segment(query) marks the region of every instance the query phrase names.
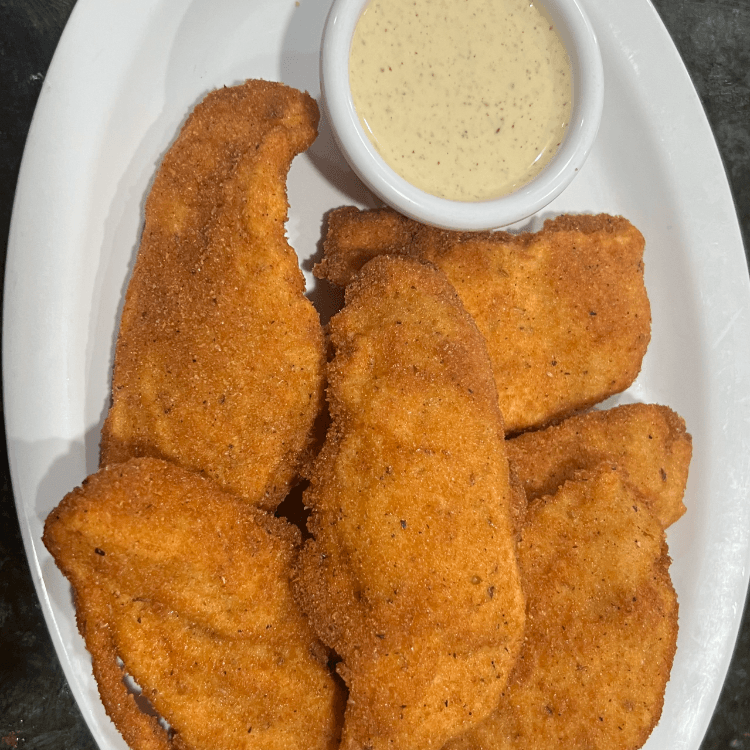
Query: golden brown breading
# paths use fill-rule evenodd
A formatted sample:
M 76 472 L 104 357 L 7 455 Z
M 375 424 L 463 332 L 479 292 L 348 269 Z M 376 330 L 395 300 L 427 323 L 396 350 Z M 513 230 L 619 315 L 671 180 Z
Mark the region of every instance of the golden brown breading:
M 531 506 L 518 551 L 527 604 L 527 628 L 519 662 L 497 710 L 483 724 L 447 746 L 451 750 L 558 750 L 562 748 L 585 748 L 589 750 L 634 750 L 642 746 L 658 721 L 676 647 L 677 627 L 677 602 L 668 571 L 669 561 L 662 527 L 620 472 L 603 466 L 564 484 L 555 496 L 549 496 Z
M 569 418 L 558 425 L 534 432 L 526 433 L 507 441 L 508 458 L 512 468 L 525 490 L 529 502 L 541 496 L 552 494 L 579 470 L 592 469 L 602 462 L 617 466 L 626 473 L 629 482 L 641 492 L 652 511 L 666 529 L 686 512 L 683 499 L 692 452 L 691 436 L 686 432 L 684 420 L 666 406 L 639 404 L 630 404 Z
M 162 461 L 145 457 L 101 470 L 64 498 L 47 519 L 43 541 L 74 588 L 78 626 L 93 657 L 93 668 L 104 707 L 133 750 L 238 750 L 337 747 L 344 701 L 326 663 L 326 653 L 293 600 L 289 580 L 299 541 L 298 529 L 220 490 L 212 481 Z M 174 735 L 166 733 L 153 717 L 141 712 L 122 681 L 129 673 L 159 714 L 170 723 Z
M 523 634 L 524 604 L 519 582 L 510 509 L 511 499 L 501 417 L 485 343 L 442 272 L 411 259 L 379 258 L 368 264 L 357 281 L 346 289 L 346 306 L 331 321 L 330 334 L 335 356 L 328 369 L 331 424 L 304 502 L 313 509 L 309 526 L 314 538 L 303 546 L 299 578 L 300 598 L 318 634 L 344 658 L 341 673 L 350 689 L 341 748 L 398 748 L 402 750 L 435 747 L 481 720 L 495 707 L 516 657 Z
M 511 523 L 516 535 L 520 534 L 524 522 L 528 504 L 526 493 L 522 483 L 515 473 L 509 461 L 509 479 L 511 495 L 510 507 Z
M 206 474 L 250 502 L 269 509 L 277 506 L 295 479 L 310 442 L 313 422 L 323 401 L 322 371 L 324 364 L 323 338 L 318 315 L 304 295 L 304 282 L 294 250 L 287 243 L 284 226 L 287 216 L 286 176 L 293 157 L 311 144 L 316 134 L 318 111 L 315 102 L 307 95 L 277 83 L 250 80 L 243 85 L 211 92 L 195 109 L 160 166 L 146 204 L 146 222 L 134 272 L 128 288 L 116 350 L 113 383 L 113 404 L 103 430 L 101 464 L 106 465 L 139 455 L 163 458 Z
M 404 254 L 435 263 L 446 275 L 487 340 L 507 433 L 513 433 L 547 424 L 588 407 L 628 387 L 638 374 L 650 337 L 650 308 L 643 280 L 643 235 L 624 218 L 608 216 L 562 216 L 546 222 L 541 233 L 465 233 L 440 230 L 419 224 L 388 209 L 365 211 L 344 207 L 330 214 L 324 260 L 316 266 L 315 275 L 345 286 L 365 261 L 378 254 Z

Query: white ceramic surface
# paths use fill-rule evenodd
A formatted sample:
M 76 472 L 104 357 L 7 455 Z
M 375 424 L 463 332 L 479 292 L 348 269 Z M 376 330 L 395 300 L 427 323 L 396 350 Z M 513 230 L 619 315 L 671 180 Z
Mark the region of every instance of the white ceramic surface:
M 7 259 L 3 350 L 6 428 L 13 487 L 32 572 L 57 652 L 82 711 L 102 749 L 122 750 L 126 747 L 101 707 L 81 637 L 76 631 L 70 589 L 40 542 L 44 519 L 65 493 L 96 469 L 99 433 L 106 407 L 117 322 L 142 223 L 143 201 L 158 162 L 193 105 L 210 89 L 256 76 L 280 80 L 319 96 L 318 47 L 330 0 L 84 0 L 78 1 L 49 70 L 30 132 L 18 186 Z M 646 279 L 653 307 L 653 336 L 640 378 L 617 402 L 638 400 L 666 403 L 683 415 L 694 438 L 694 456 L 686 497 L 687 515 L 668 531 L 673 577 L 680 601 L 680 636 L 662 719 L 646 749 L 693 750 L 698 748 L 722 686 L 740 620 L 750 569 L 750 286 L 734 208 L 721 162 L 699 101 L 666 30 L 647 0 L 585 0 L 584 5 L 600 40 L 606 83 L 604 112 L 598 139 L 579 177 L 546 211 L 523 226 L 539 228 L 541 218 L 564 211 L 622 213 L 646 236 Z M 312 298 L 328 316 L 335 302 L 328 287 L 313 280 L 310 271 L 325 211 L 342 204 L 375 205 L 336 149 L 328 125 L 323 121 L 319 140 L 292 167 L 289 183 L 291 207 L 287 233 L 299 253 Z
M 531 181 L 509 195 L 490 200 L 465 202 L 438 197 L 425 192 L 411 184 L 389 166 L 369 139 L 355 109 L 349 84 L 349 61 L 351 41 L 360 16 L 369 0 L 334 0 L 324 28 L 321 59 L 322 102 L 340 149 L 356 174 L 385 202 L 411 218 L 443 228 L 469 231 L 495 229 L 523 220 L 543 209 L 563 191 L 579 173 L 595 141 L 601 118 L 604 93 L 602 63 L 595 32 L 580 0 L 544 0 L 543 4 L 565 45 L 571 61 L 573 98 L 570 122 L 562 144 L 547 166 Z

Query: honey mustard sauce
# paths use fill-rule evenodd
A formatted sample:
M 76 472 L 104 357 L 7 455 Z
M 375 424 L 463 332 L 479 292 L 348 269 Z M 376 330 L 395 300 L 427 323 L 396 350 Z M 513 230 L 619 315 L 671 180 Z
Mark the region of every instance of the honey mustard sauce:
M 357 23 L 350 54 L 349 75 L 354 105 L 368 136 L 385 161 L 412 185 L 437 196 L 461 201 L 486 200 L 507 194 L 530 181 L 549 162 L 563 139 L 570 117 L 571 101 L 570 61 L 563 44 L 546 15 L 527 0 L 371 0 Z

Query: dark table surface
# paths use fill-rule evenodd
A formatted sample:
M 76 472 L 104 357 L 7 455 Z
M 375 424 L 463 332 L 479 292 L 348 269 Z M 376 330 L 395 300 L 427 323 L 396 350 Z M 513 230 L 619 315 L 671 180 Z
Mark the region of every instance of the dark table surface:
M 96 746 L 73 699 L 54 652 L 33 586 L 18 528 L 4 443 L 0 449 L 0 746 L 39 750 L 50 749 L 95 750 Z M 736 203 L 746 249 L 750 248 L 750 0 L 653 0 L 680 51 L 700 97 L 719 146 Z M 29 124 L 51 57 L 76 0 L 0 0 L 0 250 L 3 266 L 15 186 Z M 701 750 L 750 750 L 750 608 L 746 608 L 743 624 L 721 698 Z

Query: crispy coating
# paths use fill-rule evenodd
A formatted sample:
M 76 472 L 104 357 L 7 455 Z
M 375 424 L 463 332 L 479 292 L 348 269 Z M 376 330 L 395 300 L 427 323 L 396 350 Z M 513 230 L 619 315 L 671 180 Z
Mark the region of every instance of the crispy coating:
M 299 530 L 221 490 L 211 481 L 160 460 L 145 457 L 101 470 L 64 498 L 45 523 L 44 542 L 74 589 L 78 625 L 93 659 L 93 669 L 106 710 L 132 750 L 238 750 L 337 747 L 343 711 L 341 691 L 326 665 L 325 651 L 294 602 L 290 587 L 290 571 L 298 550 Z M 122 680 L 129 673 L 160 716 L 170 723 L 172 733 L 166 732 L 154 717 L 141 711 Z
M 524 522 L 528 504 L 526 493 L 523 485 L 521 481 L 516 475 L 509 461 L 509 477 L 511 496 L 510 507 L 511 521 L 516 537 L 520 534 Z
M 481 725 L 449 745 L 446 750 L 554 750 L 561 748 L 584 748 L 588 750 L 634 750 L 642 746 L 659 720 L 676 646 L 678 605 L 668 572 L 669 561 L 662 527 L 621 473 L 603 465 L 595 471 L 582 473 L 531 508 L 517 552 L 527 599 L 527 626 L 523 649 L 515 671 L 495 713 Z
M 685 513 L 683 498 L 692 452 L 692 437 L 686 432 L 684 420 L 668 407 L 659 405 L 629 404 L 572 417 L 555 426 L 534 432 L 529 432 L 507 441 L 508 458 L 516 477 L 523 486 L 529 503 L 540 496 L 552 494 L 579 470 L 592 469 L 602 462 L 618 466 L 639 491 L 665 529 Z
M 329 323 L 335 357 L 328 368 L 331 424 L 304 501 L 312 510 L 309 527 L 315 537 L 303 546 L 298 584 L 301 602 L 319 636 L 344 658 L 340 670 L 350 689 L 341 748 L 398 748 L 402 750 L 441 746 L 449 738 L 477 723 L 495 707 L 518 652 L 523 633 L 524 605 L 515 557 L 507 460 L 504 449 L 502 421 L 485 343 L 442 272 L 412 259 L 378 258 L 368 264 L 357 281 L 346 289 L 346 306 Z
M 304 295 L 304 282 L 296 255 L 284 236 L 287 213 L 286 176 L 293 157 L 313 143 L 318 121 L 317 104 L 307 95 L 277 83 L 249 81 L 242 85 L 213 91 L 195 109 L 160 166 L 146 204 L 144 233 L 126 298 L 116 349 L 113 382 L 113 403 L 102 432 L 102 466 L 138 456 L 164 458 L 190 469 L 202 471 L 228 490 L 263 508 L 275 508 L 296 478 L 310 444 L 313 423 L 323 402 L 324 345 L 319 316 Z
M 314 268 L 317 276 L 345 286 L 366 260 L 378 254 L 408 255 L 434 263 L 445 273 L 487 340 L 507 433 L 515 433 L 552 422 L 591 406 L 628 387 L 638 375 L 650 337 L 650 307 L 643 280 L 644 238 L 625 218 L 600 215 L 562 216 L 546 222 L 541 233 L 465 233 L 440 230 L 419 224 L 388 209 L 362 211 L 348 207 L 331 212 L 323 261 Z

